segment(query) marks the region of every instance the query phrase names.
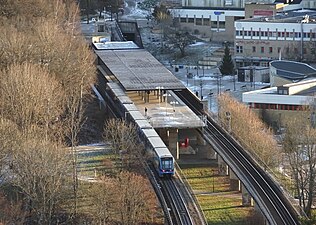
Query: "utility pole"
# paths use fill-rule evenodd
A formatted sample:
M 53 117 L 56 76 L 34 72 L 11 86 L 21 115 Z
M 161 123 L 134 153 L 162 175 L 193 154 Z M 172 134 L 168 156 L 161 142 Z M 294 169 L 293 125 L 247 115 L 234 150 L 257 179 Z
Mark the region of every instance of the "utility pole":
M 203 93 L 202 95 L 203 88 L 202 90 L 203 86 L 203 80 L 200 80 L 200 97 L 202 101 L 203 99 Z
M 238 76 L 238 69 L 236 69 L 236 73 L 235 75 L 234 73 L 233 80 L 233 85 L 234 89 L 232 90 L 236 91 L 236 74 Z

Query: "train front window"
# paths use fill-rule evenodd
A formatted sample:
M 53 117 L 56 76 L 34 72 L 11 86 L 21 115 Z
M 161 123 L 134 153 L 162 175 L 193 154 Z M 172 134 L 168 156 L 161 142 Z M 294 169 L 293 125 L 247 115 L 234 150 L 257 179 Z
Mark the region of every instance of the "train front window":
M 173 169 L 173 161 L 171 157 L 169 158 L 163 158 L 161 159 L 162 169 Z

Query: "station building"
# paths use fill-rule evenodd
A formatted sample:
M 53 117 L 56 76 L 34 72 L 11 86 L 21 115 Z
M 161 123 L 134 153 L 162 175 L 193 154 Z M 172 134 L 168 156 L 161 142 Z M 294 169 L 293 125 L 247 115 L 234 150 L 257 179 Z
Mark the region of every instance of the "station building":
M 243 93 L 242 97 L 242 101 L 246 104 L 262 118 L 266 122 L 275 128 L 279 128 L 283 126 L 287 120 L 289 120 L 294 117 L 298 113 L 304 111 L 308 106 L 315 105 L 316 85 L 316 69 L 306 64 L 289 61 L 272 61 L 270 64 L 270 75 L 271 87 Z
M 289 10 L 295 8 L 302 8 L 302 0 L 282 0 L 277 1 L 265 0 L 257 1 L 254 3 L 249 3 L 249 1 L 241 0 L 237 1 L 233 0 L 203 1 L 195 0 L 182 0 L 182 7 L 176 7 L 171 10 L 173 17 L 179 22 L 181 27 L 188 30 L 201 38 L 211 41 L 221 42 L 225 41 L 233 43 L 235 31 L 234 22 L 240 19 L 248 18 L 247 14 L 251 15 L 251 9 L 247 6 L 253 4 L 255 7 L 254 12 L 259 14 L 265 11 L 259 8 L 266 4 L 272 6 L 277 10 Z
M 240 20 L 235 22 L 235 60 L 237 67 L 250 65 L 263 66 L 268 66 L 269 62 L 281 58 L 285 58 L 290 60 L 303 61 L 308 62 L 316 59 L 316 10 L 305 10 L 301 9 L 299 10 L 286 11 L 275 13 L 272 9 L 270 12 L 271 16 L 261 17 L 256 17 Z M 270 13 L 267 9 L 265 13 Z

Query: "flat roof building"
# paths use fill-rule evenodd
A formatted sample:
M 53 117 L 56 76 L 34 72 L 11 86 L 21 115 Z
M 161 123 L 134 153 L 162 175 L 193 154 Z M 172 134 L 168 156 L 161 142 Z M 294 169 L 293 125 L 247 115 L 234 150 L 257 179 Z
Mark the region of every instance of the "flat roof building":
M 276 13 L 276 15 L 271 16 L 245 19 L 236 21 L 235 24 L 235 59 L 237 67 L 250 65 L 263 66 L 267 66 L 270 61 L 282 58 L 291 60 L 308 61 L 316 60 L 315 48 L 316 46 L 316 10 L 303 10 L 298 10 Z
M 288 61 L 272 61 L 270 68 L 270 80 L 272 80 L 273 87 L 243 93 L 242 97 L 242 101 L 261 116 L 264 121 L 273 126 L 277 126 L 279 128 L 281 124 L 290 119 L 297 113 L 306 109 L 306 107 L 315 102 L 316 86 L 316 69 L 313 68 L 306 64 Z

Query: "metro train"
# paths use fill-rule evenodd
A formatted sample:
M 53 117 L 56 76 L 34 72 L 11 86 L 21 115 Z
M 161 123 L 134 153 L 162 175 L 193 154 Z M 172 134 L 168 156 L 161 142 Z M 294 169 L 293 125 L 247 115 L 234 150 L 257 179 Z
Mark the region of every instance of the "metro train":
M 124 92 L 117 83 L 107 83 L 106 88 L 106 94 L 110 101 L 119 109 L 118 112 L 121 118 L 125 118 L 129 122 L 135 124 L 140 140 L 143 142 L 146 149 L 146 153 L 153 164 L 157 172 L 160 177 L 169 176 L 173 176 L 175 173 L 174 163 L 175 163 L 174 159 L 168 148 L 148 121 Z

